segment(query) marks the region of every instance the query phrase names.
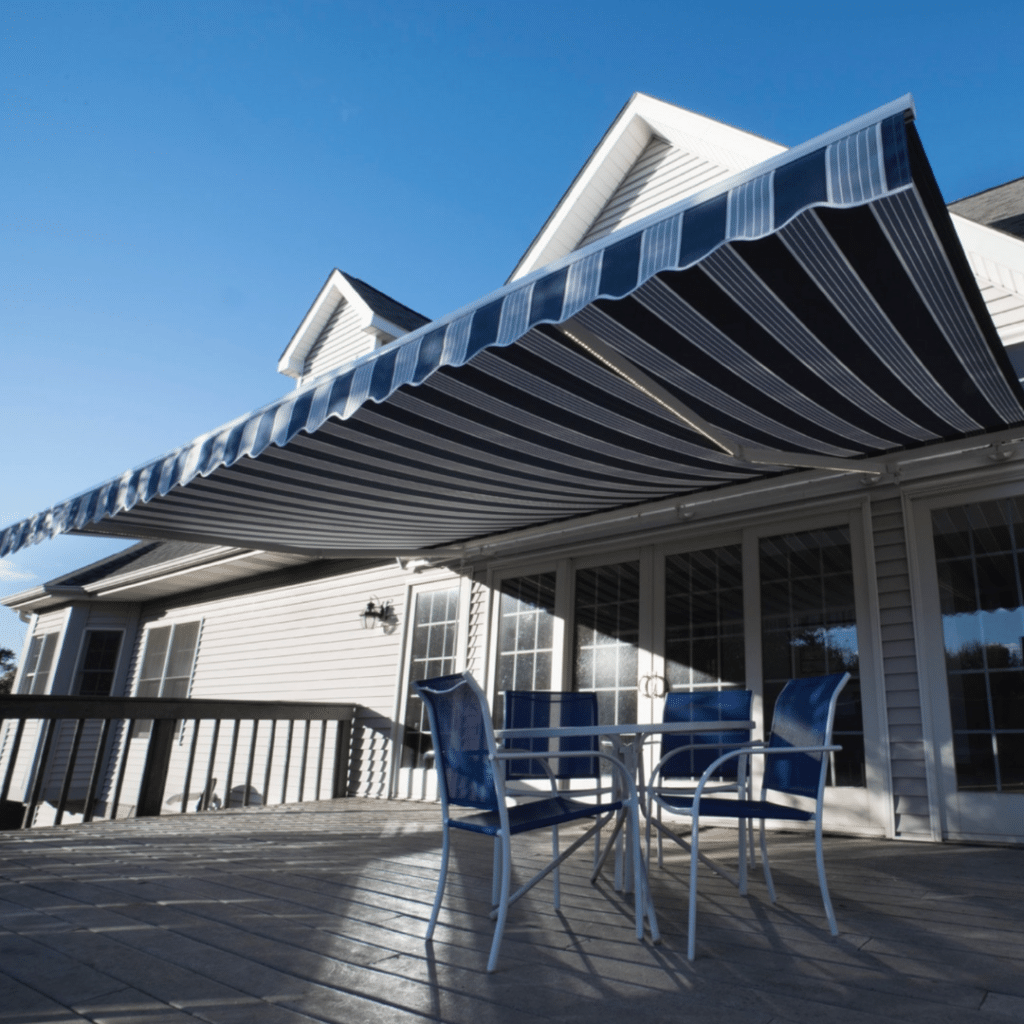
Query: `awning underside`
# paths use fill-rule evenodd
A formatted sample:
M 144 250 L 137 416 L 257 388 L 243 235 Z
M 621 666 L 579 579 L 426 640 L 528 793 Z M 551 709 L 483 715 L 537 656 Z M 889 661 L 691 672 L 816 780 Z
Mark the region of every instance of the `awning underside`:
M 770 162 L 712 197 L 681 204 L 624 237 L 617 235 L 381 350 L 353 366 L 1 533 L 0 555 L 63 531 L 204 540 L 247 547 L 342 554 L 389 550 L 402 553 L 787 472 L 796 464 L 855 469 L 867 458 L 1024 422 L 1024 396 L 1007 361 L 949 223 L 912 125 L 890 108 L 819 145 L 808 144 Z

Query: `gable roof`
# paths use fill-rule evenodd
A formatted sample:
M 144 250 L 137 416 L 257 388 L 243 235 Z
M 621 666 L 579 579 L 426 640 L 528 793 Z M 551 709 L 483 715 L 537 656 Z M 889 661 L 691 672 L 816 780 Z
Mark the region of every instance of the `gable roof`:
M 671 197 L 677 201 L 785 151 L 785 147 L 726 124 L 638 92 L 631 97 L 603 137 L 509 277 L 510 283 L 577 249 L 625 179 L 644 156 L 652 141 L 663 140 L 675 153 L 688 155 L 701 172 L 693 175 L 691 187 L 682 187 Z M 616 226 L 621 227 L 632 221 L 624 218 Z
M 973 221 L 1024 239 L 1024 176 L 975 194 L 949 204 L 949 209 L 954 213 Z
M 428 318 L 404 305 L 363 281 L 334 268 L 279 360 L 278 369 L 282 374 L 297 378 L 301 377 L 306 359 L 324 327 L 341 304 L 345 301 L 359 313 L 361 327 L 368 332 L 391 339 L 399 337 L 428 323 Z

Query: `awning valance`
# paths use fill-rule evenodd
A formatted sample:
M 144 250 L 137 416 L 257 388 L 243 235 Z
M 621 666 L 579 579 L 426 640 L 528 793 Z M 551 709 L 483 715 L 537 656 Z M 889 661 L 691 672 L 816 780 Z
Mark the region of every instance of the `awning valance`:
M 884 454 L 1024 423 L 1024 399 L 957 242 L 912 122 L 909 96 L 559 261 L 334 373 L 161 457 L 6 529 L 0 536 L 0 556 L 66 530 L 141 537 L 192 538 L 247 547 L 351 555 L 366 551 L 402 553 L 783 473 L 797 466 L 873 471 Z

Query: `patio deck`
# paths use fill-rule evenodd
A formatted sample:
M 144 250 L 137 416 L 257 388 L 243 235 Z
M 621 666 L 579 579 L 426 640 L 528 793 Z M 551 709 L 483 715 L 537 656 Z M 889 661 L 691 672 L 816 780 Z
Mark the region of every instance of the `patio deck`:
M 630 906 L 604 882 L 589 886 L 585 853 L 563 869 L 563 914 L 553 912 L 545 885 L 512 910 L 498 972 L 486 973 L 490 845 L 457 835 L 448 897 L 432 950 L 422 940 L 439 862 L 440 818 L 434 806 L 354 800 L 0 833 L 0 1021 L 11 1024 L 89 1021 L 122 1024 L 303 1024 L 310 1021 L 480 1024 L 583 1020 L 741 1024 L 909 1022 L 997 1022 L 1024 1019 L 1024 849 L 908 844 L 838 837 L 827 840 L 826 858 L 841 934 L 836 940 L 827 933 L 815 882 L 812 841 L 800 836 L 776 836 L 772 848 L 779 903 L 772 908 L 756 875 L 748 899 L 709 873 L 703 873 L 696 963 L 685 961 L 685 853 L 667 852 L 665 869 L 651 872 L 665 943 L 656 947 L 632 938 Z M 544 837 L 520 837 L 521 866 L 548 847 Z

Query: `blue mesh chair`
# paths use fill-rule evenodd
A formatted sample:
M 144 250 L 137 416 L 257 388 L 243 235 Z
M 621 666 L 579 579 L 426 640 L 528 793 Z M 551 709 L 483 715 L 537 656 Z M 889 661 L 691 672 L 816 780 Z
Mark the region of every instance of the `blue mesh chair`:
M 761 820 L 760 845 L 765 880 L 771 901 L 775 903 L 775 893 L 767 853 L 765 820 L 814 821 L 818 879 L 831 934 L 838 935 L 838 931 L 825 877 L 822 842 L 822 808 L 828 761 L 824 755 L 842 749 L 830 743 L 838 695 L 850 677 L 849 672 L 823 676 L 793 679 L 786 684 L 776 702 L 770 738 L 765 746 L 740 748 L 721 755 L 705 768 L 693 795 L 663 796 L 663 805 L 678 813 L 692 816 L 688 934 L 688 959 L 694 960 L 700 816 L 738 820 L 741 825 L 748 819 Z M 745 757 L 765 757 L 760 800 L 704 795 L 729 761 Z M 816 800 L 814 812 L 768 800 L 769 791 Z M 741 891 L 745 891 L 744 854 L 745 844 L 741 842 Z
M 610 794 L 610 788 L 602 785 L 599 739 L 595 736 L 583 737 L 561 737 L 554 741 L 544 738 L 505 740 L 505 748 L 543 752 L 547 757 L 541 760 L 509 760 L 506 765 L 507 795 L 517 797 L 538 797 L 538 790 L 514 786 L 518 782 L 542 781 L 550 783 L 552 795 L 557 794 L 557 781 L 570 782 L 572 799 L 595 798 L 600 801 Z M 504 690 L 504 725 L 506 729 L 567 726 L 596 726 L 598 722 L 598 705 L 596 692 L 583 692 Z M 600 828 L 595 836 L 595 868 L 600 858 Z M 549 756 L 556 752 L 570 752 L 570 757 L 556 758 Z M 587 787 L 574 785 L 582 780 L 591 784 Z M 558 874 L 556 869 L 553 880 L 557 890 Z
M 731 729 L 715 728 L 721 723 L 748 721 L 751 717 L 752 692 L 744 689 L 680 691 L 666 694 L 663 712 L 663 722 L 708 722 L 708 731 L 682 735 L 663 734 L 659 758 L 652 771 L 648 782 L 647 847 L 649 859 L 652 828 L 658 832 L 658 863 L 662 865 L 662 837 L 666 836 L 688 850 L 689 846 L 679 835 L 663 826 L 661 820 L 662 809 L 674 810 L 670 800 L 681 795 L 692 795 L 698 781 L 707 768 L 723 754 L 750 744 L 750 728 Z M 723 764 L 715 781 L 705 786 L 705 792 L 738 791 L 746 787 L 746 765 L 739 757 Z M 716 864 L 711 867 L 724 874 Z
M 579 752 L 560 750 L 550 754 L 536 751 L 498 750 L 485 695 L 468 672 L 411 684 L 427 706 L 434 747 L 443 825 L 443 844 L 439 883 L 425 939 L 432 939 L 446 884 L 451 827 L 495 838 L 495 875 L 501 874 L 497 905 L 491 916 L 497 918 L 487 969 L 495 969 L 509 906 L 545 877 L 596 833 L 611 815 L 622 812 L 629 816 L 633 846 L 636 937 L 643 938 L 645 905 L 650 918 L 652 937 L 658 939 L 657 925 L 646 888 L 639 845 L 638 802 L 635 786 L 621 762 L 603 751 L 595 755 L 609 761 L 621 777 L 623 799 L 585 803 L 557 794 L 517 806 L 507 805 L 504 764 L 510 761 L 531 761 L 595 756 L 590 750 Z M 511 893 L 511 835 L 552 827 L 553 856 L 549 864 L 515 892 Z M 557 825 L 586 818 L 598 819 L 561 854 L 558 849 Z M 470 808 L 474 812 L 455 818 L 451 812 L 454 807 Z

